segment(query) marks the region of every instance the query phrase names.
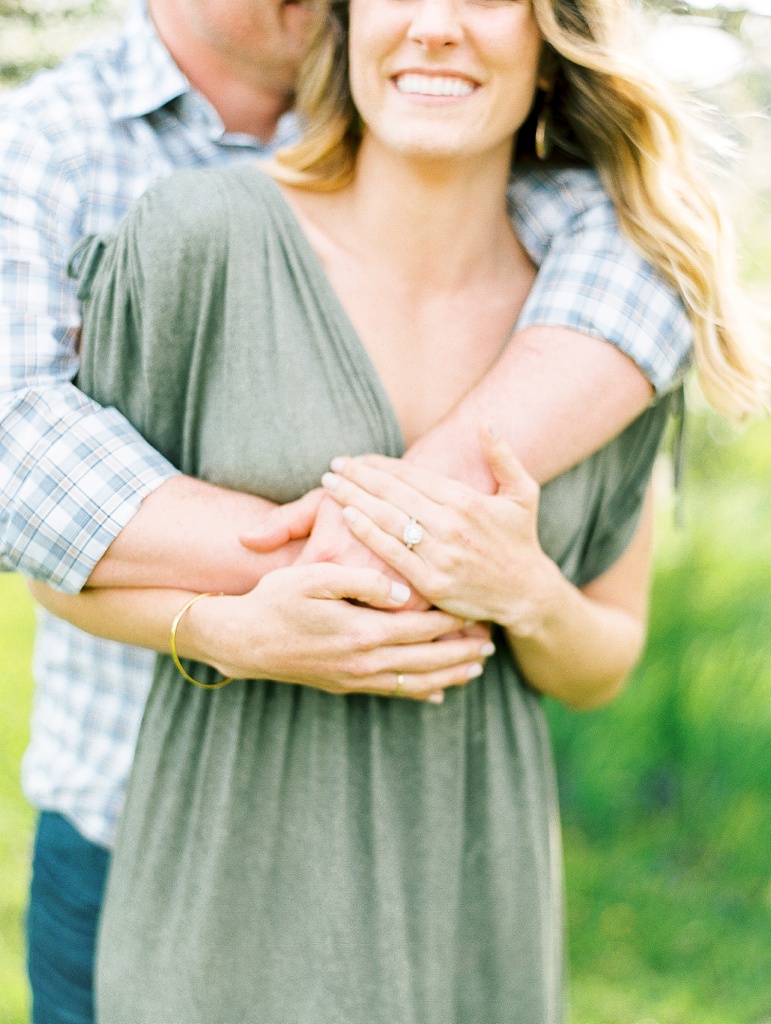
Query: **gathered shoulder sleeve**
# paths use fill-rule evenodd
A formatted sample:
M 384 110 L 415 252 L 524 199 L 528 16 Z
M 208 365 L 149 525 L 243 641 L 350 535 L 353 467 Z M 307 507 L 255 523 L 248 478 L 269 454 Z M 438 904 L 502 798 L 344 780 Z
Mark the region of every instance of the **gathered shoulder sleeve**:
M 73 255 L 70 273 L 76 278 L 83 311 L 79 387 L 102 405 L 116 407 L 156 449 L 176 466 L 180 466 L 180 417 L 186 401 L 191 368 L 205 353 L 210 319 L 221 315 L 227 272 L 227 205 L 215 171 L 181 171 L 150 190 L 110 235 L 85 238 Z

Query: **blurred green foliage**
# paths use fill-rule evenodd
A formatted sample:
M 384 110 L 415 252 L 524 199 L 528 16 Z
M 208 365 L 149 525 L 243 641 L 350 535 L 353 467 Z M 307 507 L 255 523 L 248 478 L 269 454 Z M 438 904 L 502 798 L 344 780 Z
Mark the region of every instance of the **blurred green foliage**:
M 667 512 L 661 516 L 649 642 L 644 662 L 621 698 L 604 710 L 578 718 L 554 707 L 552 717 L 564 784 L 563 796 L 566 812 L 587 828 L 606 835 L 656 810 L 676 811 L 682 823 L 702 834 L 716 815 L 737 817 L 731 828 L 735 835 L 748 811 L 734 805 L 732 793 L 766 799 L 771 778 L 771 435 L 768 422 L 753 425 L 741 438 L 726 440 L 726 427 L 710 417 L 699 417 L 691 444 L 691 468 L 683 496 L 686 524 L 678 531 Z M 771 839 L 771 816 L 756 822 L 757 835 Z
M 126 6 L 126 0 L 0 0 L 0 89 L 20 83 L 41 68 L 53 67 L 67 54 L 91 38 L 104 32 L 118 20 L 120 13 Z
M 23 960 L 21 918 L 28 883 L 29 839 L 33 813 L 22 799 L 19 784 L 19 764 L 28 734 L 28 722 L 31 694 L 30 660 L 33 628 L 32 604 L 20 577 L 0 575 L 0 744 L 0 1024 L 24 1024 L 27 999 Z
M 691 466 L 684 494 L 686 527 L 675 529 L 670 509 L 661 513 L 647 656 L 622 696 L 606 708 L 578 717 L 555 705 L 550 707 L 565 824 L 575 1021 L 584 1024 L 631 1024 L 644 1018 L 667 1024 L 769 1024 L 771 1020 L 771 542 L 771 422 L 756 423 L 740 437 L 711 415 L 691 416 Z

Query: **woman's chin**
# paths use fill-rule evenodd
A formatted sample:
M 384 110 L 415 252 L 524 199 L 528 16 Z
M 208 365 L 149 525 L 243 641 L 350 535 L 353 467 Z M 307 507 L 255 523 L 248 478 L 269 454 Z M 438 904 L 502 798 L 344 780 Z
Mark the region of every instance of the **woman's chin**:
M 407 162 L 413 162 L 418 166 L 444 166 L 448 169 L 455 165 L 460 166 L 471 160 L 477 160 L 487 152 L 487 147 L 476 145 L 470 140 L 467 133 L 427 132 L 423 129 L 375 138 L 373 133 L 368 133 L 370 144 L 386 151 L 393 157 L 402 159 Z

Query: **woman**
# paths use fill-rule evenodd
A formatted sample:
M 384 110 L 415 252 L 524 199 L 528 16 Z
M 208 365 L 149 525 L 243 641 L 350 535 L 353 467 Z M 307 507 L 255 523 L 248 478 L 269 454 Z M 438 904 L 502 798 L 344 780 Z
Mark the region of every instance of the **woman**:
M 123 616 L 150 647 L 172 626 L 178 651 L 240 680 L 211 692 L 183 684 L 171 659 L 160 659 L 142 730 L 112 872 L 100 943 L 99 1018 L 104 1023 L 321 1022 L 557 1022 L 562 1012 L 559 843 L 554 778 L 538 690 L 583 707 L 613 696 L 642 647 L 650 545 L 649 472 L 668 409 L 661 401 L 600 452 L 543 489 L 542 496 L 491 430 L 482 439 L 501 492 L 486 499 L 434 476 L 375 460 L 337 462 L 326 482 L 358 536 L 447 611 L 426 612 L 426 642 L 471 619 L 497 623 L 496 648 L 480 677 L 482 641 L 415 643 L 396 672 L 380 652 L 361 659 L 373 693 L 341 697 L 357 684 L 336 671 L 342 596 L 384 607 L 403 599 L 378 573 L 301 565 L 269 574 L 249 596 L 200 599 L 178 615 L 189 595 L 161 591 L 95 596 Z M 392 457 L 446 413 L 493 361 L 524 304 L 534 271 L 511 227 L 505 200 L 513 149 L 524 153 L 547 135 L 597 164 L 633 237 L 683 291 L 694 318 L 700 367 L 711 396 L 724 407 L 749 408 L 760 391 L 760 376 L 734 335 L 708 197 L 680 161 L 679 128 L 661 97 L 611 54 L 616 41 L 600 5 L 518 0 L 354 0 L 333 6 L 319 29 L 299 95 L 308 117 L 308 135 L 268 177 L 254 167 L 180 175 L 157 188 L 110 239 L 96 244 L 84 264 L 84 350 L 80 384 L 104 403 L 114 402 L 184 471 L 285 502 L 313 487 L 332 456 L 377 451 Z M 225 666 L 209 655 L 223 630 L 242 636 L 243 658 Z M 188 675 L 212 686 L 222 681 L 215 669 L 185 662 Z M 423 697 L 452 686 L 441 706 L 389 697 Z M 456 643 L 452 664 L 434 662 L 435 650 Z

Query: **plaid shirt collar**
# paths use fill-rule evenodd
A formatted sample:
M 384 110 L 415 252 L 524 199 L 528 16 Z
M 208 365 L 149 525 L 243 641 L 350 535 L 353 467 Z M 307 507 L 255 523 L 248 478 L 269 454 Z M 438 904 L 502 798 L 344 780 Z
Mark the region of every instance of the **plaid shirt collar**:
M 113 66 L 105 67 L 105 78 L 113 85 L 114 97 L 109 113 L 115 121 L 142 117 L 159 109 L 169 102 L 192 91 L 191 85 L 174 62 L 159 36 L 141 0 L 137 0 L 130 8 L 125 21 L 123 34 L 124 46 Z
M 174 100 L 178 101 L 178 114 L 184 122 L 195 126 L 214 142 L 226 142 L 231 145 L 255 146 L 255 139 L 250 136 L 228 133 L 218 113 L 208 100 L 195 90 L 169 54 L 150 18 L 143 0 L 135 0 L 129 9 L 124 24 L 123 35 L 124 45 L 113 65 L 104 67 L 104 75 L 114 94 L 109 113 L 115 122 L 143 117 L 156 111 Z M 290 111 L 280 119 L 270 148 L 275 148 L 293 140 L 298 132 L 297 117 Z

